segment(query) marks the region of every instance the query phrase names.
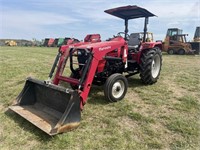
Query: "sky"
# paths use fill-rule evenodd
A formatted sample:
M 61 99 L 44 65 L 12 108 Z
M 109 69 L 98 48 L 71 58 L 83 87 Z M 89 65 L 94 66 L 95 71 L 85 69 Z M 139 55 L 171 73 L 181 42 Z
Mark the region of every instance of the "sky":
M 124 21 L 108 14 L 104 13 L 104 10 L 121 6 L 132 5 L 136 5 L 145 8 L 157 16 L 158 17 L 150 17 L 148 27 L 148 31 L 154 33 L 154 40 L 163 40 L 168 28 L 178 28 L 183 29 L 183 33 L 190 34 L 187 38 L 190 42 L 192 40 L 196 27 L 200 25 L 200 0 L 0 0 L 0 39 L 26 39 L 30 40 L 33 38 L 40 40 L 46 38 L 73 37 L 81 40 L 88 34 L 99 33 L 104 41 L 105 40 L 120 32 L 124 31 Z M 129 21 L 129 33 L 142 32 L 144 24 L 144 18 L 140 19 Z

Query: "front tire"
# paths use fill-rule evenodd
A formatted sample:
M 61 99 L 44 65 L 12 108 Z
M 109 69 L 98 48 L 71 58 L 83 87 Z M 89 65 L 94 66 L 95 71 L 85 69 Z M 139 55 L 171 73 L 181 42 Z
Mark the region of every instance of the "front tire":
M 119 101 L 123 99 L 127 91 L 128 85 L 127 79 L 122 75 L 118 73 L 116 73 L 112 75 L 106 80 L 106 82 L 104 86 L 104 94 L 106 99 L 112 102 L 115 102 Z
M 178 52 L 179 55 L 184 55 L 185 54 L 185 50 L 183 49 L 179 49 Z
M 142 53 L 141 57 L 140 72 L 140 76 L 143 83 L 146 84 L 150 85 L 156 83 L 159 77 L 161 69 L 162 63 L 162 54 L 160 49 L 158 48 L 152 48 L 154 49 L 147 50 Z

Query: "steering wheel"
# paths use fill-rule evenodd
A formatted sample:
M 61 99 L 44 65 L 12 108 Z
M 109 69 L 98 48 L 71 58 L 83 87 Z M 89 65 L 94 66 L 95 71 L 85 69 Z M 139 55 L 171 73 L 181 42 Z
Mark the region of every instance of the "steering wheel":
M 125 37 L 125 32 L 119 32 L 118 31 L 117 36 Z M 126 37 L 128 41 L 130 38 L 130 36 L 131 35 L 127 34 L 126 33 L 127 37 Z M 122 36 L 123 33 L 124 36 Z

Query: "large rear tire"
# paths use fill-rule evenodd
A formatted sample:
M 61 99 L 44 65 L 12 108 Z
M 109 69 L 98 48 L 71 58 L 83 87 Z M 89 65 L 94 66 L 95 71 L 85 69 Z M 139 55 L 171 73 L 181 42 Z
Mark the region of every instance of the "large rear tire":
M 115 102 L 119 101 L 123 99 L 127 91 L 128 85 L 127 79 L 122 75 L 118 73 L 116 73 L 112 75 L 106 80 L 106 82 L 104 86 L 104 94 L 107 100 L 112 101 L 110 102 Z
M 162 63 L 162 54 L 160 49 L 158 48 L 152 48 L 154 49 L 150 49 L 143 52 L 141 56 L 140 72 L 140 76 L 143 83 L 150 85 L 156 83 L 159 77 L 161 69 Z

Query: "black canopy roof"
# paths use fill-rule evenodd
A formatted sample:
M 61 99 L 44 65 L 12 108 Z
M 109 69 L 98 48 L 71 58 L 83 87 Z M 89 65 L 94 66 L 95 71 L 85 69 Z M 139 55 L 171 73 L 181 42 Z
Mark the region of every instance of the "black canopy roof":
M 114 16 L 118 17 L 122 19 L 132 19 L 146 17 L 150 17 L 157 16 L 147 10 L 143 8 L 139 7 L 135 5 L 129 5 L 127 6 L 119 7 L 111 9 L 110 9 L 103 11 Z

